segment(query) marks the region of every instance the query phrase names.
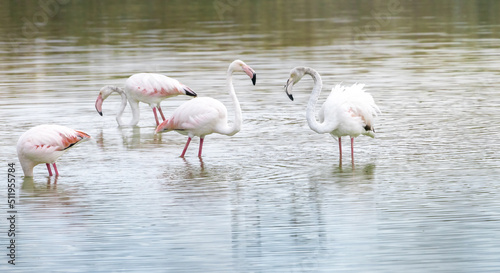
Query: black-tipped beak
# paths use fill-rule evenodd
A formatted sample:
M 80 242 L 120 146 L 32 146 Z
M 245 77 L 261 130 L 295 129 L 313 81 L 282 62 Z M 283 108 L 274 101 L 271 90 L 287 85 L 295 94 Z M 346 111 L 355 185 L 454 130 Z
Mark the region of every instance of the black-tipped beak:
M 285 86 L 285 91 L 287 95 L 290 99 L 290 100 L 294 101 L 293 96 L 290 92 L 289 94 L 289 88 L 291 92 L 291 90 L 293 86 L 292 80 L 290 79 L 288 80 L 287 81 L 287 82 Z
M 99 94 L 98 98 L 96 100 L 95 107 L 97 111 L 100 115 L 101 116 L 103 116 L 102 111 L 102 109 L 103 99 L 101 94 Z
M 196 97 L 197 95 L 193 90 L 188 87 L 185 87 L 184 90 L 186 95 Z
M 256 73 L 253 73 L 252 79 L 251 79 L 254 86 L 256 83 Z

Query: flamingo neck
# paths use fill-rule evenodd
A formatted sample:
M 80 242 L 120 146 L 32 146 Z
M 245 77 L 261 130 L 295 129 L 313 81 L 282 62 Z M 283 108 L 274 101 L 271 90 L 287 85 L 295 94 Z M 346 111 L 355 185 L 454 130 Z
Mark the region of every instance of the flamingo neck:
M 19 158 L 23 172 L 25 177 L 32 177 L 33 175 L 33 171 L 35 164 L 33 164 L 33 162 L 24 158 L 25 157 L 19 157 Z
M 127 105 L 127 103 L 130 103 L 131 108 L 133 117 L 131 123 L 129 124 L 133 126 L 135 125 L 139 122 L 140 116 L 139 108 L 138 106 L 138 102 L 130 98 L 128 98 L 126 93 L 123 88 L 117 87 L 113 87 L 113 92 L 120 94 L 121 98 L 121 103 L 116 117 L 117 123 L 120 125 L 118 126 L 122 126 L 127 125 L 122 121 L 122 116 Z
M 315 107 L 318 99 L 321 92 L 322 86 L 322 81 L 321 77 L 318 72 L 310 68 L 306 68 L 305 74 L 307 74 L 311 76 L 314 82 L 313 89 L 309 100 L 307 106 L 306 117 L 309 127 L 314 131 L 318 133 L 326 133 L 331 131 L 326 128 L 326 123 L 320 123 L 316 120 L 315 113 Z
M 242 122 L 242 113 L 240 104 L 235 92 L 232 80 L 232 75 L 233 71 L 230 67 L 227 72 L 227 86 L 229 94 L 233 102 L 235 114 L 235 118 L 232 126 L 228 126 L 226 132 L 222 132 L 225 134 L 231 136 L 237 133 L 241 130 Z
M 127 97 L 122 88 L 117 87 L 113 89 L 113 90 L 119 94 L 120 94 L 121 98 L 121 104 L 119 110 L 117 114 L 116 119 L 119 125 L 121 126 L 123 125 L 122 116 L 125 108 L 127 104 Z

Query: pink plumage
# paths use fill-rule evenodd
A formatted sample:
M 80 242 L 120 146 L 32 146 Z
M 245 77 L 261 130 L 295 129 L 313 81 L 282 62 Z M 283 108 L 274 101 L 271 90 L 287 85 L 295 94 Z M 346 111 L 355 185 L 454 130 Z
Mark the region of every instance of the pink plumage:
M 139 101 L 151 104 L 157 105 L 164 99 L 179 95 L 185 95 L 189 93 L 195 94 L 189 87 L 181 83 L 177 80 L 161 74 L 151 73 L 140 73 L 130 76 L 125 83 L 125 88 L 127 91 L 127 95 Z
M 22 167 L 25 176 L 33 176 L 33 168 L 39 164 L 46 163 L 49 174 L 52 177 L 52 172 L 50 168 L 51 163 L 57 177 L 59 174 L 55 163 L 57 159 L 76 144 L 89 140 L 91 137 L 86 133 L 63 126 L 57 125 L 40 125 L 30 129 L 21 135 L 17 144 L 17 149 L 18 157 Z
M 229 134 L 231 130 L 227 125 L 228 118 L 227 117 L 227 108 L 218 100 L 208 97 L 199 97 L 184 103 L 173 112 L 171 118 L 162 123 L 162 129 L 167 130 L 189 131 L 194 136 L 204 136 L 215 132 Z
M 160 74 L 152 73 L 139 73 L 131 76 L 125 81 L 125 89 L 114 86 L 106 86 L 101 89 L 95 104 L 96 109 L 101 116 L 102 114 L 102 106 L 103 102 L 111 93 L 116 92 L 120 94 L 122 98 L 122 103 L 116 118 L 117 121 L 120 126 L 124 125 L 121 118 L 128 101 L 132 110 L 133 117 L 130 125 L 136 125 L 139 121 L 140 115 L 138 103 L 143 102 L 149 104 L 153 111 L 155 118 L 156 124 L 159 125 L 159 121 L 156 110 L 158 110 L 163 120 L 165 120 L 160 104 L 162 100 L 179 95 L 183 95 L 196 96 L 196 94 L 192 89 L 175 79 Z
M 235 60 L 230 65 L 227 72 L 227 82 L 229 94 L 233 101 L 235 109 L 235 119 L 232 126 L 228 126 L 227 112 L 227 108 L 219 101 L 209 97 L 198 97 L 184 103 L 175 110 L 170 118 L 166 120 L 157 127 L 156 133 L 173 130 L 189 136 L 181 156 L 184 157 L 192 137 L 196 136 L 200 137 L 200 143 L 198 156 L 201 157 L 204 138 L 205 136 L 213 133 L 217 133 L 231 136 L 239 132 L 242 123 L 241 110 L 239 102 L 236 96 L 232 82 L 232 73 L 236 71 L 245 72 L 252 80 L 254 85 L 256 80 L 256 75 L 253 69 L 240 60 Z

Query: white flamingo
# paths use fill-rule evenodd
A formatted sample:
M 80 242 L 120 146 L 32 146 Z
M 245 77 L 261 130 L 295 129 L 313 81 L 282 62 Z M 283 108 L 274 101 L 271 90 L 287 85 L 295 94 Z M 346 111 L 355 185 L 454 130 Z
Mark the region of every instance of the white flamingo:
M 29 177 L 33 176 L 33 169 L 37 164 L 45 163 L 50 177 L 53 175 L 50 166 L 51 163 L 55 172 L 55 176 L 59 175 L 56 165 L 56 160 L 68 150 L 77 144 L 88 140 L 91 138 L 88 134 L 64 126 L 56 125 L 41 125 L 34 127 L 22 134 L 17 143 L 17 153 L 25 176 Z
M 160 106 L 161 101 L 167 98 L 179 95 L 197 96 L 195 92 L 187 86 L 174 79 L 160 74 L 150 73 L 139 73 L 131 76 L 125 81 L 125 89 L 114 86 L 105 86 L 101 89 L 95 104 L 96 109 L 102 117 L 102 106 L 103 102 L 111 93 L 116 92 L 120 94 L 122 98 L 122 102 L 116 117 L 117 122 L 121 126 L 125 125 L 121 118 L 128 101 L 132 111 L 133 117 L 130 125 L 135 126 L 139 122 L 140 114 L 138 103 L 143 102 L 149 104 L 153 111 L 157 127 L 159 122 L 156 110 L 157 108 L 163 120 L 166 120 Z
M 353 146 L 354 138 L 361 134 L 369 136 L 373 138 L 375 136 L 374 123 L 374 119 L 380 111 L 372 96 L 363 89 L 364 84 L 354 84 L 351 86 L 336 85 L 322 106 L 319 112 L 319 123 L 315 117 L 315 106 L 322 88 L 322 81 L 318 72 L 311 68 L 307 67 L 297 67 L 291 70 L 289 78 L 285 86 L 285 90 L 289 98 L 293 101 L 292 90 L 293 86 L 306 74 L 310 75 L 313 79 L 314 85 L 307 107 L 307 111 L 306 116 L 309 127 L 314 131 L 318 133 L 330 133 L 334 138 L 338 138 L 340 164 L 342 161 L 342 152 L 341 137 L 346 136 L 350 136 L 351 140 L 351 156 L 352 164 L 354 164 L 354 155 Z
M 256 75 L 253 69 L 240 60 L 235 60 L 229 66 L 227 73 L 227 86 L 229 94 L 233 102 L 235 110 L 235 119 L 231 127 L 227 123 L 227 108 L 219 101 L 209 97 L 198 97 L 184 103 L 175 110 L 170 118 L 166 120 L 157 127 L 156 133 L 173 130 L 185 135 L 189 136 L 181 156 L 184 157 L 192 137 L 196 136 L 200 137 L 200 142 L 199 146 L 198 157 L 201 157 L 204 138 L 207 135 L 215 133 L 231 136 L 240 131 L 242 123 L 242 115 L 240 105 L 235 93 L 232 81 L 232 76 L 233 72 L 245 72 L 251 78 L 254 85 L 256 81 Z

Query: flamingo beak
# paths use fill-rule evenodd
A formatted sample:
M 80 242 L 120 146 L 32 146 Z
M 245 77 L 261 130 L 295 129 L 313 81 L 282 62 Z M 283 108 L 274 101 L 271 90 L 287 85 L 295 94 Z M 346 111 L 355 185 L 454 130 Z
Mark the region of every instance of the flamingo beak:
M 254 70 L 250 67 L 246 65 L 244 65 L 243 68 L 244 71 L 251 79 L 254 86 L 256 83 L 256 74 Z
M 183 89 L 186 95 L 190 96 L 197 97 L 197 95 L 192 89 L 187 86 L 185 86 L 184 84 Z
M 287 82 L 285 86 L 285 91 L 287 95 L 290 99 L 291 100 L 293 101 L 294 99 L 292 93 L 293 83 L 293 79 L 291 78 L 290 77 L 287 81 Z
M 163 121 L 160 125 L 158 125 L 155 131 L 155 134 L 157 134 L 163 131 L 164 131 L 165 128 L 168 121 L 169 120 L 167 120 Z
M 103 116 L 102 111 L 102 107 L 103 101 L 102 94 L 98 94 L 100 95 L 98 96 L 95 104 L 95 107 L 98 113 L 102 116 Z

